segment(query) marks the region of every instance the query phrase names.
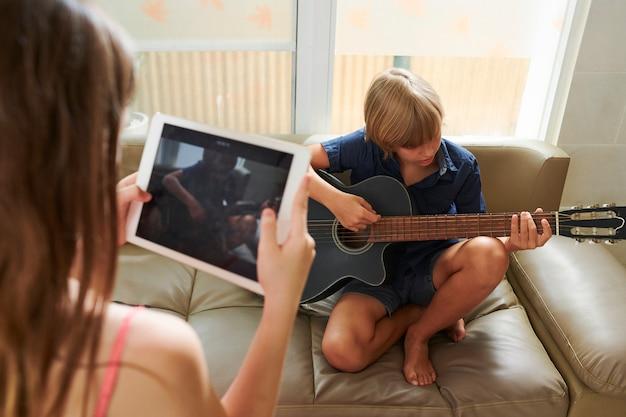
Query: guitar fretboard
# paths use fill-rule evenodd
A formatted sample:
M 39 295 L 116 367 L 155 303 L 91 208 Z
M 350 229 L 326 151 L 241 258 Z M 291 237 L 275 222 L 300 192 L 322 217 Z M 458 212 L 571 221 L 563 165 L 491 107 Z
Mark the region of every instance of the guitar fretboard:
M 502 237 L 511 235 L 511 216 L 518 213 L 511 212 L 509 213 L 492 213 L 470 214 L 442 215 L 398 216 L 384 217 L 371 226 L 369 241 L 376 242 L 394 242 L 409 241 L 442 240 L 456 238 L 470 238 L 478 236 Z M 554 230 L 555 223 L 554 213 L 533 214 L 538 233 L 542 233 L 543 229 L 540 219 L 546 218 Z

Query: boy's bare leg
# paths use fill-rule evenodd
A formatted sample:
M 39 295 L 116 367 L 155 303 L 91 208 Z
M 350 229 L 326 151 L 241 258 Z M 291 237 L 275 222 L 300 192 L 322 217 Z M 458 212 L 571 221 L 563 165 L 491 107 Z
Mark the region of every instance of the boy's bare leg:
M 322 350 L 328 362 L 337 369 L 348 372 L 358 372 L 372 363 L 391 347 L 406 331 L 409 325 L 417 321 L 422 313 L 423 309 L 415 305 L 408 305 L 400 308 L 389 317 L 383 304 L 375 298 L 367 295 L 355 293 L 347 293 L 338 301 L 331 314 L 322 340 Z
M 452 326 L 452 333 L 464 333 L 459 319 L 480 303 L 500 282 L 508 266 L 508 254 L 501 241 L 487 237 L 477 237 L 454 245 L 444 251 L 437 261 L 433 271 L 433 283 L 437 289 L 434 297 L 419 319 L 408 327 L 404 344 L 405 348 L 405 359 L 403 370 L 406 380 L 415 385 L 427 385 L 434 382 L 436 375 L 428 356 L 428 341 L 436 332 Z

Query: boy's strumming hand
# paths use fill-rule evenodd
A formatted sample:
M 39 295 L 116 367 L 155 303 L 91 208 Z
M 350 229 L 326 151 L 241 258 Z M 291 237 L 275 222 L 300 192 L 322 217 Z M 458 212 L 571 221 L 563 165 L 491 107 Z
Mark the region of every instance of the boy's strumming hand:
M 342 192 L 329 206 L 329 208 L 343 227 L 356 232 L 363 230 L 370 224 L 374 223 L 379 220 L 381 216 L 376 213 L 372 207 L 366 200 L 359 196 Z
M 529 212 L 523 212 L 519 215 L 513 215 L 511 221 L 511 235 L 504 240 L 505 247 L 509 253 L 517 250 L 534 249 L 543 246 L 549 240 L 552 235 L 552 230 L 547 219 L 541 218 L 542 233 L 538 233 L 536 223 Z M 542 213 L 543 209 L 539 208 L 534 213 Z

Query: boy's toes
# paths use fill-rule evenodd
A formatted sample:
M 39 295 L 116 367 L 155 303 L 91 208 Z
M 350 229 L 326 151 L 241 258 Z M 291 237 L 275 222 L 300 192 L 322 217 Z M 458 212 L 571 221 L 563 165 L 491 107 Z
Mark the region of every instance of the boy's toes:
M 409 371 L 405 370 L 404 375 L 405 373 L 405 378 L 407 381 L 408 382 L 413 385 L 418 385 L 419 382 L 416 373 L 413 371 Z
M 436 374 L 433 370 L 430 376 L 431 378 L 431 383 L 434 383 L 436 379 Z
M 420 381 L 419 385 L 423 386 L 425 385 L 429 385 L 435 382 L 436 378 L 436 373 L 434 369 L 430 363 L 428 363 L 427 369 L 423 369 L 423 370 L 420 374 L 419 372 L 419 377 L 418 377 Z

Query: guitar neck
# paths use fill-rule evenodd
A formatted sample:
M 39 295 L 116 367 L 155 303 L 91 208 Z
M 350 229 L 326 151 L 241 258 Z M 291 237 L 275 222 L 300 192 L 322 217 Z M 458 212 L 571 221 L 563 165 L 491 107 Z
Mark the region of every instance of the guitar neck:
M 412 241 L 443 240 L 457 238 L 470 238 L 479 236 L 500 237 L 511 236 L 511 216 L 520 213 L 511 212 L 509 213 L 492 213 L 470 214 L 442 215 L 398 216 L 384 217 L 371 226 L 369 241 L 374 242 L 395 242 Z M 540 214 L 533 214 L 538 233 L 542 233 L 543 229 L 540 220 L 544 218 L 548 220 L 553 231 L 557 232 L 558 212 L 545 212 Z

